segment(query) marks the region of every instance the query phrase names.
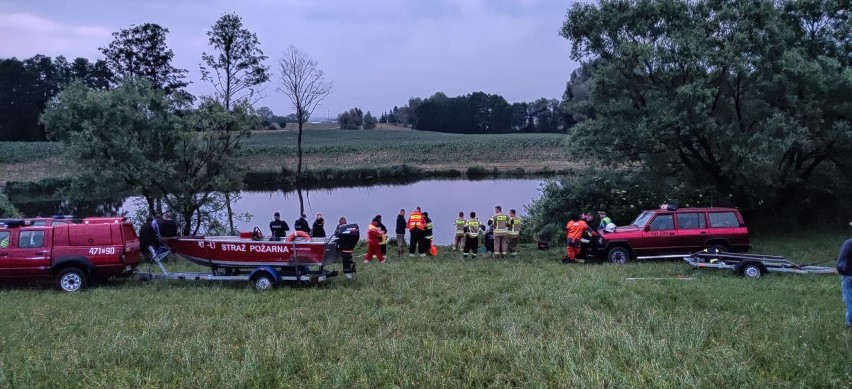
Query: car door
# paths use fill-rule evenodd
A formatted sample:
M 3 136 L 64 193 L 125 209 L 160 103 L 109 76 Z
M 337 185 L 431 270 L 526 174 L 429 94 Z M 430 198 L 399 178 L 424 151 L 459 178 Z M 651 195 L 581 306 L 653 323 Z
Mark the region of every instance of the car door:
M 13 232 L 17 239 L 11 244 L 12 248 L 9 256 L 8 267 L 10 274 L 14 277 L 26 277 L 30 278 L 50 276 L 50 240 L 48 234 L 50 231 L 49 227 L 45 228 L 32 228 L 20 229 Z
M 12 231 L 8 229 L 0 229 L 0 278 L 9 278 L 13 277 L 11 266 L 12 255 L 16 253 L 13 252 Z
M 675 245 L 679 248 L 681 252 L 695 252 L 703 249 L 707 236 L 707 224 L 704 212 L 683 212 L 676 214 L 676 235 L 677 239 Z
M 637 255 L 658 255 L 670 253 L 677 248 L 672 246 L 676 237 L 676 233 L 673 214 L 657 214 L 648 224 L 643 232 L 642 245 L 637 251 Z

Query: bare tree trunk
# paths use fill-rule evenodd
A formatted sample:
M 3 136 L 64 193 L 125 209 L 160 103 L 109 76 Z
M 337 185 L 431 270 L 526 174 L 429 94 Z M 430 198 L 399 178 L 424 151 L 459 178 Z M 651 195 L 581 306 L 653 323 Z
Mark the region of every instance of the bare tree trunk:
M 299 200 L 300 208 L 300 212 L 299 216 L 303 215 L 304 213 L 304 200 L 301 187 L 297 180 L 296 187 L 296 189 Z
M 299 118 L 298 123 L 297 153 L 297 164 L 296 181 L 297 185 L 301 182 L 302 178 L 302 156 L 303 158 L 302 149 L 303 118 Z
M 225 200 L 228 218 L 229 226 L 229 235 L 234 235 L 235 232 L 233 218 L 233 212 L 231 204 L 231 194 L 228 190 L 225 193 Z

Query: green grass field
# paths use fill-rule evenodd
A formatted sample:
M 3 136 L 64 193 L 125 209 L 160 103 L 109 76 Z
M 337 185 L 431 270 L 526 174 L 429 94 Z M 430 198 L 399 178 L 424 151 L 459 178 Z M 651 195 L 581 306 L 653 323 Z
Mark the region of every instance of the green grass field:
M 0 387 L 344 387 L 446 387 L 479 386 L 559 387 L 758 387 L 847 387 L 852 380 L 852 332 L 844 328 L 838 276 L 772 275 L 752 281 L 721 271 L 692 271 L 683 263 L 638 263 L 621 266 L 585 264 L 561 265 L 561 251 L 527 251 L 514 260 L 497 261 L 482 258 L 464 263 L 444 248 L 437 259 L 391 259 L 387 264 L 360 265 L 356 280 L 335 279 L 315 287 L 283 287 L 261 294 L 240 283 L 170 282 L 116 282 L 71 295 L 40 287 L 7 287 L 0 290 Z M 832 259 L 846 234 L 757 235 L 753 251 L 785 255 L 803 262 Z M 693 280 L 624 280 L 628 277 L 683 277 Z
M 303 134 L 304 165 L 308 169 L 377 168 L 404 164 L 428 171 L 455 169 L 463 171 L 470 167 L 478 166 L 490 170 L 495 168 L 503 172 L 518 168 L 533 171 L 546 167 L 552 170 L 561 170 L 573 166 L 566 160 L 563 134 L 458 135 L 407 130 L 366 130 L 352 131 L 328 129 L 326 124 L 312 124 Z M 61 144 L 50 142 L 0 142 L 0 183 L 11 181 L 35 181 L 48 178 L 68 177 L 74 170 L 56 168 L 68 164 Z M 244 166 L 253 171 L 279 171 L 284 167 L 294 171 L 296 167 L 297 131 L 288 130 L 275 132 L 255 131 L 238 154 Z

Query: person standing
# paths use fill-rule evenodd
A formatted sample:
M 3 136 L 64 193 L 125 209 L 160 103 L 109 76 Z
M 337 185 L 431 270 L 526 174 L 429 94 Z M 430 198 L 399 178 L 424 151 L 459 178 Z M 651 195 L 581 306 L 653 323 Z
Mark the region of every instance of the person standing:
M 582 220 L 579 214 L 573 214 L 570 221 L 566 224 L 567 246 L 566 254 L 569 262 L 575 262 L 577 255 L 581 250 L 581 240 L 585 232 L 588 228 L 588 226 L 584 220 Z
M 380 243 L 384 235 L 379 227 L 379 216 L 373 218 L 368 228 L 367 243 L 367 252 L 365 256 L 364 263 L 370 263 L 374 256 L 378 258 L 380 263 L 385 263 L 385 258 L 380 249 Z
M 507 235 L 508 241 L 508 251 L 511 256 L 516 256 L 518 252 L 518 245 L 520 233 L 521 224 L 521 220 L 516 215 L 516 209 L 509 209 L 509 219 L 507 223 L 508 227 Z
M 491 218 L 492 224 L 494 231 L 494 255 L 499 255 L 504 258 L 508 251 L 507 227 L 508 223 L 508 216 L 502 213 L 502 207 L 498 205 L 495 208 L 495 213 Z
M 345 276 L 350 279 L 352 278 L 355 271 L 355 265 L 353 261 L 353 247 L 358 243 L 354 242 L 350 245 L 338 243 L 339 249 L 341 251 L 342 257 L 343 271 Z M 353 226 L 348 226 L 345 217 L 340 217 L 339 222 L 335 230 L 335 234 L 339 239 L 343 235 L 347 234 L 347 230 L 351 231 Z
M 404 248 L 406 245 L 405 238 L 406 224 L 405 213 L 405 209 L 401 209 L 397 217 L 396 222 L 396 226 L 395 230 L 397 242 L 397 247 L 398 257 L 402 255 Z
M 846 307 L 845 318 L 847 328 L 852 329 L 852 239 L 848 239 L 842 245 L 839 253 L 836 265 L 837 270 L 841 278 L 841 287 L 842 297 Z
M 154 215 L 154 219 L 152 222 L 152 226 L 155 233 L 156 238 L 158 239 L 161 237 L 160 233 L 159 224 L 162 220 L 162 215 L 158 213 Z
M 142 253 L 149 262 L 151 261 L 156 253 L 158 242 L 152 223 L 154 219 L 150 214 L 141 226 L 138 235 Z
M 407 223 L 410 235 L 409 256 L 414 258 L 415 250 L 417 250 L 421 257 L 425 257 L 427 248 L 425 246 L 425 225 L 421 211 L 419 205 L 409 216 L 408 225 Z
M 324 219 L 322 215 L 318 213 L 315 220 L 311 231 L 312 237 L 318 237 L 322 238 L 326 237 L 326 233 L 324 229 Z
M 604 231 L 606 228 L 608 224 L 612 223 L 612 221 L 607 215 L 605 211 L 600 210 L 597 212 L 600 221 L 599 222 L 597 230 L 600 231 Z
M 270 222 L 269 227 L 271 232 L 271 236 L 277 240 L 286 237 L 290 229 L 287 223 L 280 219 L 280 213 L 275 211 L 274 216 L 274 220 Z
M 465 229 L 467 221 L 464 218 L 464 211 L 459 211 L 457 219 L 455 221 L 455 236 L 453 244 L 451 250 L 457 250 L 462 251 L 466 243 L 465 233 Z
M 380 230 L 381 230 L 383 234 L 382 239 L 380 243 L 380 248 L 382 253 L 386 258 L 387 254 L 388 231 L 385 225 L 383 224 L 381 215 L 377 215 L 378 221 L 378 226 Z
M 178 228 L 177 223 L 173 220 L 171 212 L 165 212 L 163 218 L 159 223 L 159 229 L 160 237 L 163 238 L 175 237 L 178 236 Z
M 307 215 L 303 214 L 301 216 L 294 224 L 295 231 L 301 231 L 306 233 L 310 235 L 311 230 L 307 220 L 306 221 L 306 216 Z
M 472 257 L 476 257 L 478 252 L 481 229 L 481 224 L 476 216 L 476 212 L 470 212 L 470 219 L 466 221 L 465 226 L 466 233 L 463 251 L 463 258 L 467 258 L 470 251 Z
M 425 227 L 424 234 L 424 241 L 426 249 L 427 255 L 432 256 L 433 254 L 433 224 L 431 219 L 427 211 L 422 213 Z

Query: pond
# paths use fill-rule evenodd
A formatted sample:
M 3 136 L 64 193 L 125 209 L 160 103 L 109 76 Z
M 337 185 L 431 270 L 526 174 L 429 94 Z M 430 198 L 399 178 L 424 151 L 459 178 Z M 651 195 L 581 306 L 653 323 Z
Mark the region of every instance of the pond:
M 326 220 L 326 232 L 330 233 L 341 215 L 365 228 L 373 217 L 380 214 L 391 235 L 394 235 L 396 217 L 401 208 L 406 210 L 406 217 L 417 206 L 428 213 L 434 224 L 434 243 L 441 245 L 451 245 L 454 234 L 454 221 L 459 211 L 464 211 L 466 218 L 470 211 L 476 211 L 479 219 L 484 221 L 493 214 L 494 206 L 501 205 L 505 214 L 510 209 L 517 209 L 519 216 L 524 214 L 524 207 L 539 196 L 538 188 L 543 181 L 539 179 L 489 179 L 485 180 L 430 180 L 401 185 L 382 185 L 344 188 L 303 190 L 306 217 L 312 225 L 317 213 L 322 213 Z M 246 231 L 258 226 L 268 235 L 268 227 L 274 212 L 280 212 L 282 218 L 292 228 L 299 215 L 299 200 L 296 192 L 275 191 L 271 192 L 243 191 L 233 206 L 234 213 L 248 212 L 252 217 L 248 223 L 235 221 L 235 228 Z M 124 202 L 123 209 L 133 213 L 137 206 L 131 198 Z

